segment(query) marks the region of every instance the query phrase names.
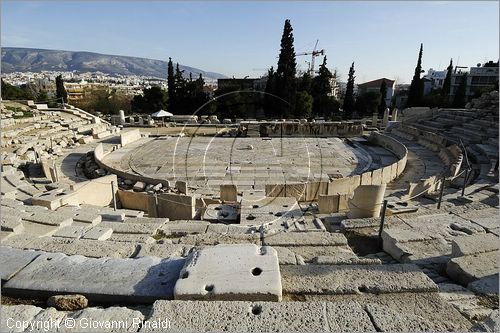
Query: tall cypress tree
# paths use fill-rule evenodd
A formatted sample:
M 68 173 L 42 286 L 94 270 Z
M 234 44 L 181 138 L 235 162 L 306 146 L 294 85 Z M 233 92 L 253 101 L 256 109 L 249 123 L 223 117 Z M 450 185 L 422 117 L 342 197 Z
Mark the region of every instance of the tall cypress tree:
M 449 96 L 450 92 L 451 83 L 451 79 L 453 67 L 452 59 L 450 59 L 450 63 L 448 67 L 447 68 L 447 72 L 441 91 L 441 96 Z
M 382 81 L 379 92 L 381 97 L 379 106 L 378 107 L 378 111 L 379 115 L 383 115 L 384 112 L 387 107 L 387 105 L 385 99 L 387 95 L 387 85 L 385 80 L 382 80 Z
M 420 48 L 418 59 L 413 78 L 412 79 L 408 95 L 407 106 L 409 107 L 418 105 L 421 100 L 423 96 L 423 82 L 420 76 L 422 69 L 423 42 L 421 43 Z
M 58 100 L 62 100 L 61 99 L 65 102 L 63 103 L 67 103 L 68 99 L 67 98 L 67 93 L 65 89 L 63 80 L 61 75 L 58 75 L 56 78 L 56 96 Z
M 354 91 L 355 73 L 354 66 L 354 62 L 353 62 L 349 70 L 348 79 L 346 88 L 346 92 L 344 98 L 343 106 L 344 116 L 345 119 L 352 119 L 353 113 L 355 108 Z
M 281 42 L 281 47 L 276 74 L 276 95 L 287 101 L 290 104 L 286 106 L 284 102 L 278 104 L 278 111 L 281 117 L 289 115 L 293 113 L 296 91 L 296 60 L 293 42 L 294 44 L 293 29 L 288 18 L 285 22 Z
M 462 108 L 465 107 L 466 99 L 467 76 L 467 73 L 463 73 L 461 81 L 458 87 L 455 95 L 453 100 L 452 107 L 458 108 Z
M 168 67 L 167 84 L 169 100 L 169 109 L 174 111 L 175 107 L 175 94 L 176 96 L 175 87 L 176 89 L 175 84 L 174 69 L 172 60 L 169 56 Z

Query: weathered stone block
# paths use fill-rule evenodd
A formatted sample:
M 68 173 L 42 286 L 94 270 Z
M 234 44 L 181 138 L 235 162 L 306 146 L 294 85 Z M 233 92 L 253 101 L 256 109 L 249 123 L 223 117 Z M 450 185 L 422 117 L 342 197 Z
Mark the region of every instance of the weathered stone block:
M 184 300 L 259 300 L 280 301 L 282 296 L 281 291 L 281 280 L 279 270 L 277 251 L 269 247 L 259 247 L 253 244 L 240 244 L 238 245 L 222 245 L 198 250 L 188 256 L 186 263 L 180 274 L 180 278 L 175 285 L 174 295 L 175 299 Z

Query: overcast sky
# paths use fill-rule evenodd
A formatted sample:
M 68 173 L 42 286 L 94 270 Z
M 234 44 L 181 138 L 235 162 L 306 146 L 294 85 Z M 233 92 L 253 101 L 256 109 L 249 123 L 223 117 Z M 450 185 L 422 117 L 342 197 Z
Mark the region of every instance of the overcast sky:
M 423 68 L 445 69 L 452 57 L 455 65 L 470 66 L 489 60 L 497 61 L 499 56 L 499 1 L 482 2 L 476 1 L 384 1 L 349 2 L 345 1 L 317 2 L 213 2 L 127 1 L 21 1 L 3 0 L 1 18 L 1 46 L 9 46 L 84 51 L 142 57 L 165 60 L 169 57 L 182 64 L 235 77 L 263 75 L 264 69 L 276 64 L 284 20 L 290 18 L 294 31 L 296 53 L 310 51 L 319 38 L 319 49 L 325 49 L 329 68 L 338 70 L 342 81 L 346 80 L 350 63 L 354 61 L 358 83 L 383 77 L 397 79 L 399 83 L 410 82 L 417 59 L 420 42 L 424 43 Z M 305 70 L 310 56 L 297 57 L 297 64 Z M 323 59 L 317 58 L 317 64 Z

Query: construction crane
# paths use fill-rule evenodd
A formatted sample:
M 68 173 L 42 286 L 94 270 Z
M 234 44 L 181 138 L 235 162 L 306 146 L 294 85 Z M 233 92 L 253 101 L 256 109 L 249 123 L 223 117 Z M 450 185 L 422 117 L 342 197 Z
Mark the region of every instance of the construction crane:
M 319 40 L 318 38 L 315 45 L 314 48 L 311 52 L 304 52 L 296 54 L 296 56 L 311 55 L 311 60 L 310 64 L 309 69 L 308 71 L 311 77 L 314 76 L 315 72 L 314 69 L 315 57 L 326 54 L 324 49 L 318 50 L 317 51 L 317 47 Z

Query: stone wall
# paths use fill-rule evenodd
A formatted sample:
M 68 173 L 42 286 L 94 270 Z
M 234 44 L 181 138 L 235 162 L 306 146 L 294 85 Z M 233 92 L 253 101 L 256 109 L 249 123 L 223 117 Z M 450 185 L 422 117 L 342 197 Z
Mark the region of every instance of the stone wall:
M 362 135 L 363 131 L 363 126 L 361 123 L 347 122 L 305 122 L 301 123 L 297 122 L 268 122 L 244 121 L 240 123 L 239 131 L 240 130 L 243 136 L 252 137 L 298 137 L 316 137 L 320 136 L 339 137 L 352 137 Z

